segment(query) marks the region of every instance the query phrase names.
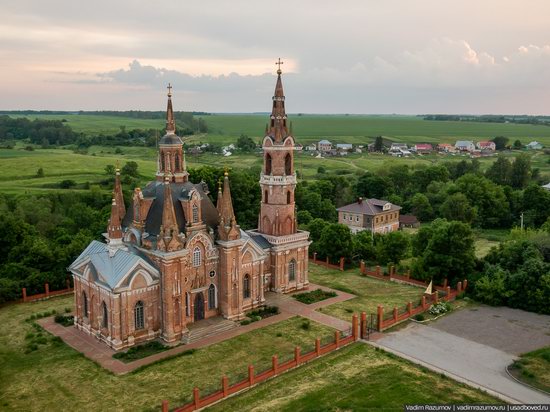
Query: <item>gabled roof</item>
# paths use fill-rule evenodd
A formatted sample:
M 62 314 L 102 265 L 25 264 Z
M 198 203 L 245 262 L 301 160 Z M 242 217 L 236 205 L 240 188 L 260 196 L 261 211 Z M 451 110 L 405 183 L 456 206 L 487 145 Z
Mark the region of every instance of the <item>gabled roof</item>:
M 390 203 L 386 201 L 377 199 L 364 199 L 354 203 L 343 206 L 337 209 L 337 211 L 347 212 L 354 213 L 358 213 L 372 216 L 390 211 L 397 211 L 401 209 L 401 207 Z M 384 205 L 391 204 L 390 209 L 386 210 L 383 210 Z
M 322 144 L 332 144 L 331 142 L 325 139 L 322 140 L 317 143 Z
M 111 250 L 108 245 L 95 240 L 93 240 L 88 246 L 69 267 L 70 271 L 79 275 L 84 276 L 82 269 L 88 264 L 97 282 L 103 284 L 112 290 L 119 286 L 125 278 L 132 273 L 138 267 L 146 268 L 148 273 L 155 278 L 159 279 L 159 271 L 151 264 L 135 249 L 130 247 Z
M 464 141 L 460 140 L 455 143 L 455 146 L 466 146 L 473 145 L 473 142 L 471 141 Z

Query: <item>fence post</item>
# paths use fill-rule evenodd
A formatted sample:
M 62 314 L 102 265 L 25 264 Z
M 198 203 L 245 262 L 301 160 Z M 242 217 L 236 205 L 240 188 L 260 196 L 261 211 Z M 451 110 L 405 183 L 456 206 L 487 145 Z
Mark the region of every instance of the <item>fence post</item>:
M 377 310 L 377 328 L 380 333 L 382 331 L 383 321 L 383 316 L 384 318 L 383 311 L 384 313 L 383 307 L 382 305 L 378 305 Z
M 340 271 L 344 271 L 344 259 L 345 261 L 344 257 L 341 257 L 340 260 L 339 265 L 340 263 Z
M 317 252 L 314 252 L 313 255 L 313 262 L 316 263 L 317 257 Z
M 360 262 L 360 272 L 361 274 L 365 274 L 365 263 L 362 259 Z
M 26 288 L 22 288 L 22 292 L 23 302 L 26 302 L 27 299 L 27 295 Z
M 446 289 L 446 300 L 449 301 L 451 300 L 451 290 L 450 286 L 447 286 Z
M 366 312 L 362 312 L 361 315 L 361 320 L 360 335 L 361 339 L 365 339 L 366 335 L 367 319 Z
M 273 355 L 272 358 L 272 369 L 275 375 L 276 373 L 277 375 L 278 367 L 278 357 L 277 355 Z
M 406 276 L 407 279 L 410 279 L 410 269 L 408 269 L 405 276 Z
M 45 283 L 45 291 L 46 297 L 49 297 L 49 284 L 47 283 Z
M 320 356 L 321 354 L 321 349 L 320 338 L 316 338 L 315 344 L 316 356 Z
M 200 394 L 199 389 L 198 387 L 194 387 L 193 392 L 193 397 L 195 409 L 198 409 L 200 404 Z
M 460 282 L 457 282 L 456 291 L 457 289 L 457 294 L 460 294 L 462 291 L 462 282 L 458 281 Z
M 250 386 L 254 385 L 254 366 L 250 364 L 248 367 L 248 374 L 249 386 Z
M 228 377 L 224 375 L 222 378 L 222 383 L 223 397 L 227 397 L 228 395 L 228 390 L 229 386 Z
M 434 302 L 435 304 L 439 303 L 439 291 L 436 290 L 433 296 L 434 296 Z
M 463 291 L 467 291 L 466 290 L 468 284 L 468 280 L 466 278 L 463 282 Z
M 294 351 L 294 355 L 296 364 L 296 366 L 298 366 L 300 362 L 300 347 L 298 346 L 296 346 Z
M 168 412 L 169 410 L 169 405 L 167 400 L 163 400 L 162 403 L 162 412 Z
M 357 341 L 359 337 L 358 328 L 358 318 L 357 314 L 353 314 L 352 319 L 352 332 L 353 340 L 356 341 Z
M 407 305 L 407 311 L 409 316 L 413 315 L 412 314 L 412 302 L 409 301 Z
M 376 275 L 380 276 L 381 274 L 381 269 L 379 265 L 377 265 L 376 268 Z
M 423 309 L 426 309 L 427 306 L 426 301 L 426 296 L 422 296 L 421 300 L 421 304 Z
M 336 345 L 336 349 L 338 349 L 340 345 L 340 330 L 339 332 L 338 330 L 334 332 L 335 343 Z
M 393 312 L 393 318 L 395 322 L 397 322 L 398 314 L 398 308 L 396 307 L 394 307 Z
M 442 288 L 446 288 L 447 286 L 448 280 L 449 279 L 445 278 L 442 286 L 444 287 Z

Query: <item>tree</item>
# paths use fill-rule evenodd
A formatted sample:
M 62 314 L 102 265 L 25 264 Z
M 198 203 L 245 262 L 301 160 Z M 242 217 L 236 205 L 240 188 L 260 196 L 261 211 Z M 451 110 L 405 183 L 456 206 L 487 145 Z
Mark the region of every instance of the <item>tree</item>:
M 43 178 L 45 176 L 44 171 L 42 167 L 40 167 L 37 171 L 35 176 L 38 178 Z
M 310 239 L 315 242 L 319 240 L 323 231 L 324 228 L 330 224 L 326 221 L 320 218 L 316 218 L 309 222 L 307 226 L 310 233 Z
M 421 193 L 416 193 L 412 198 L 410 202 L 411 206 L 411 212 L 421 221 L 430 221 L 433 217 L 433 210 L 429 200 L 427 196 Z
M 351 233 L 349 229 L 346 225 L 335 223 L 327 225 L 323 230 L 318 244 L 318 252 L 323 256 L 325 256 L 334 261 L 341 257 L 350 258 L 353 250 L 353 245 Z
M 497 136 L 491 140 L 493 143 L 494 141 L 496 150 L 503 150 L 505 149 L 507 144 L 508 144 L 509 139 L 507 137 L 503 136 Z
M 440 211 L 442 216 L 446 219 L 459 221 L 471 224 L 476 219 L 477 213 L 476 209 L 471 206 L 467 197 L 462 193 L 458 192 L 449 196 L 441 206 Z
M 530 180 L 531 176 L 531 163 L 530 156 L 524 153 L 517 156 L 512 166 L 512 170 L 511 181 L 512 187 L 517 189 L 521 189 L 525 188 L 528 184 Z
M 251 138 L 244 134 L 241 134 L 237 141 L 236 146 L 239 149 L 245 152 L 253 151 L 256 147 L 255 143 Z
M 136 178 L 139 176 L 138 168 L 138 164 L 134 161 L 128 161 L 123 167 L 121 171 L 123 175 L 131 177 Z
M 375 138 L 374 145 L 374 150 L 377 152 L 383 152 L 384 150 L 384 144 L 382 136 L 378 136 Z
M 525 217 L 525 223 L 529 226 L 540 227 L 550 216 L 550 192 L 535 184 L 531 184 L 523 191 L 523 209 Z
M 371 231 L 364 230 L 359 232 L 352 237 L 353 245 L 353 258 L 358 259 L 369 261 L 374 261 L 376 258 L 376 251 L 373 242 L 373 237 Z
M 407 256 L 409 252 L 410 242 L 410 238 L 407 233 L 400 231 L 396 231 L 383 235 L 377 236 L 375 241 L 378 261 L 383 264 L 391 263 L 398 264 L 400 260 Z
M 319 166 L 317 170 L 317 173 L 320 174 L 325 174 L 326 172 L 326 168 L 323 166 Z
M 113 176 L 115 173 L 115 166 L 113 165 L 109 164 L 107 165 L 106 165 L 104 169 L 106 174 L 110 176 Z
M 297 219 L 299 224 L 302 224 L 306 225 L 311 222 L 311 221 L 313 218 L 311 214 L 306 210 L 301 210 L 297 212 Z
M 512 176 L 512 165 L 510 161 L 505 157 L 503 155 L 499 155 L 497 159 L 486 172 L 485 175 L 486 177 L 495 183 L 501 185 L 510 185 Z
M 357 195 L 362 197 L 384 199 L 393 193 L 393 185 L 392 181 L 388 178 L 375 175 L 371 173 L 367 173 L 360 177 L 356 185 L 355 190 Z
M 518 150 L 520 150 L 523 146 L 520 140 L 518 139 L 519 140 L 515 140 L 515 142 L 513 144 L 513 149 Z

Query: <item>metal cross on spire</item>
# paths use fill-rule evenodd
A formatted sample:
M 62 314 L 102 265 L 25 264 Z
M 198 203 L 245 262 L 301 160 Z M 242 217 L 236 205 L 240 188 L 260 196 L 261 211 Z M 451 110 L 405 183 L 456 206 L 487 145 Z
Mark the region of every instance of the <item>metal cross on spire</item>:
M 285 63 L 282 60 L 281 62 L 281 58 L 278 58 L 278 61 L 274 64 L 278 65 L 278 68 L 277 73 L 280 74 L 282 73 L 281 68 L 280 66 Z
M 167 87 L 168 91 L 168 96 L 171 96 L 171 91 L 172 87 L 170 82 Z

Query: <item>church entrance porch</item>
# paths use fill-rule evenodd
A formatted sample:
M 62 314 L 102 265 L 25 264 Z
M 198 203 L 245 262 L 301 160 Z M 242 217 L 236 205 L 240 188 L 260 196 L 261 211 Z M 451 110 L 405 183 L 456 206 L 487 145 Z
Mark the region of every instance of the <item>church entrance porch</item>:
M 189 325 L 187 333 L 182 337 L 182 341 L 186 344 L 192 343 L 203 339 L 209 337 L 220 334 L 238 327 L 238 323 L 224 318 L 220 316 L 215 316 L 194 323 Z
M 200 292 L 195 295 L 194 306 L 194 322 L 196 322 L 204 319 L 205 315 L 205 307 L 204 296 L 202 292 Z

